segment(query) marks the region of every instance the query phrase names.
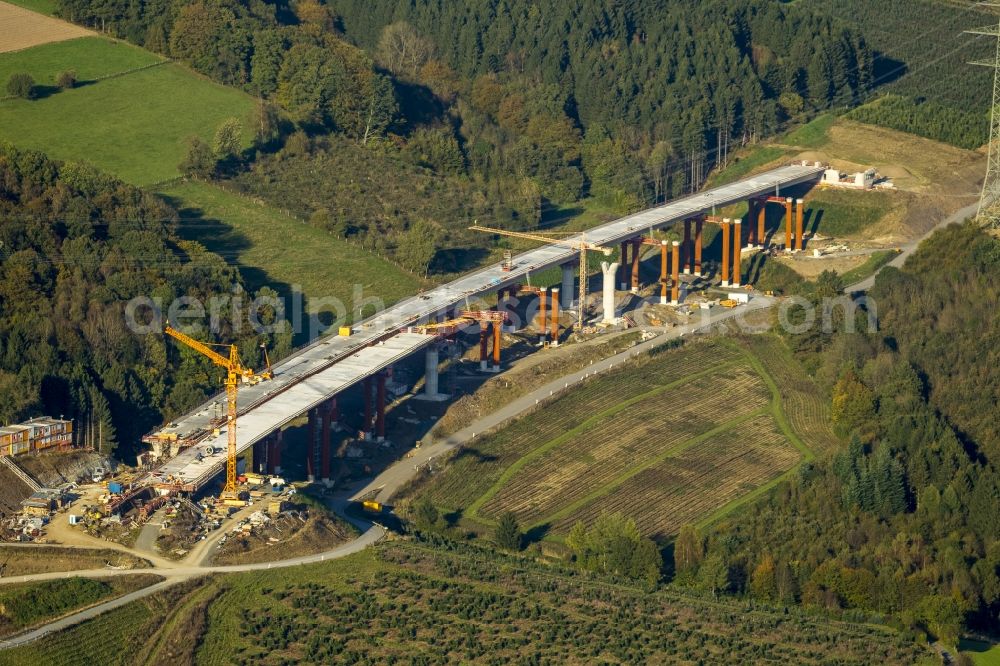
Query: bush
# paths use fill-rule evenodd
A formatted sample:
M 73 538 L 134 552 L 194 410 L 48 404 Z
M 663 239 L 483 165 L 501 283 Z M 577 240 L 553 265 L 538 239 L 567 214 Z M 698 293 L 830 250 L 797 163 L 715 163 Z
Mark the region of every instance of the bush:
M 77 76 L 75 70 L 64 70 L 57 77 L 56 82 L 58 87 L 64 89 L 70 89 L 74 88 L 77 82 Z
M 196 135 L 188 139 L 188 152 L 177 168 L 186 176 L 209 179 L 215 175 L 217 163 L 210 146 Z
M 24 73 L 14 73 L 9 79 L 7 85 L 7 90 L 10 95 L 25 99 L 33 99 L 35 92 L 35 83 L 30 74 Z

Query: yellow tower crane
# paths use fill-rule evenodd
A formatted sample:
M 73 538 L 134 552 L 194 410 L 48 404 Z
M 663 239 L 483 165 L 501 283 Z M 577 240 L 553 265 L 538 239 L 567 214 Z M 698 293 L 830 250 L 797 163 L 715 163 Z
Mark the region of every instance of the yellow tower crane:
M 227 371 L 227 375 L 224 381 L 227 400 L 227 470 L 225 487 L 221 496 L 223 500 L 237 498 L 236 447 L 237 391 L 239 382 L 255 384 L 265 378 L 270 378 L 270 369 L 262 376 L 243 366 L 240 360 L 236 344 L 229 345 L 205 343 L 198 341 L 168 325 L 165 329 L 165 333 L 187 346 L 199 352 Z M 212 349 L 212 347 L 228 347 L 229 352 L 228 358 Z
M 587 291 L 587 250 L 601 251 L 606 257 L 613 253 L 611 249 L 587 241 L 585 232 L 549 232 L 545 234 L 511 231 L 474 224 L 468 229 L 486 233 L 538 241 L 543 243 L 567 245 L 580 251 L 579 268 L 579 287 L 578 332 L 583 329 L 584 313 Z M 556 238 L 557 233 L 571 234 L 579 238 Z

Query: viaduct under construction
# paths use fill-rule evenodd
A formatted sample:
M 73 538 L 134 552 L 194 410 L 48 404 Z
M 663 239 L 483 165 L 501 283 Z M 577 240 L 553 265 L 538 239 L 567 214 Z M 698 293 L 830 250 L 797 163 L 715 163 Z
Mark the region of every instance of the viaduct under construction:
M 721 237 L 721 257 L 713 267 L 722 287 L 740 287 L 742 253 L 749 248 L 777 247 L 789 251 L 803 250 L 803 202 L 781 194 L 792 187 L 819 180 L 825 167 L 817 163 L 795 163 L 663 204 L 599 226 L 578 235 L 527 251 L 391 306 L 345 331 L 320 339 L 290 355 L 273 368 L 271 379 L 241 388 L 235 441 L 239 454 L 253 447 L 254 461 L 263 461 L 269 473 L 281 471 L 282 428 L 304 414 L 308 415 L 306 469 L 310 478 L 330 479 L 331 453 L 330 437 L 339 419 L 337 396 L 359 383 L 363 388 L 364 432 L 375 439 L 384 438 L 387 383 L 393 365 L 422 349 L 426 355 L 424 395 L 431 399 L 438 399 L 438 338 L 458 317 L 480 322 L 481 367 L 488 371 L 499 371 L 501 335 L 509 296 L 526 290 L 539 296 L 542 336 L 558 340 L 560 310 L 573 308 L 575 275 L 583 248 L 621 248 L 621 262 L 604 264 L 604 292 L 612 294 L 616 286 L 638 292 L 640 255 L 643 244 L 660 247 L 660 303 L 681 303 L 681 274 L 700 276 L 706 269 L 703 244 L 705 225 L 718 225 Z M 162 490 L 193 492 L 203 487 L 226 468 L 225 444 L 229 433 L 219 431 L 212 419 L 227 398 L 219 394 L 145 439 L 156 448 L 172 447 L 178 453 L 154 470 L 146 480 Z M 532 274 L 557 266 L 562 268 L 560 288 L 526 288 Z M 765 212 L 768 205 L 783 207 L 784 236 L 765 237 Z M 716 210 L 742 202 L 750 203 L 747 220 L 716 217 Z M 653 232 L 677 225 L 681 241 L 654 240 Z M 474 310 L 469 303 L 480 298 L 496 305 L 487 310 Z M 580 266 L 581 283 L 587 279 L 586 269 Z M 492 338 L 492 359 L 487 353 Z

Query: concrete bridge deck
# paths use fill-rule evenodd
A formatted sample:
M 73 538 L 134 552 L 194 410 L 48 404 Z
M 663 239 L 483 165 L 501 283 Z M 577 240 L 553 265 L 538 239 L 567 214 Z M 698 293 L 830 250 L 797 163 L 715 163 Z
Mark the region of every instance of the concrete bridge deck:
M 548 245 L 514 256 L 509 272 L 496 264 L 471 273 L 456 280 L 400 302 L 356 325 L 352 337 L 327 336 L 291 355 L 273 368 L 275 379 L 239 389 L 238 451 L 243 451 L 321 403 L 428 345 L 434 336 L 406 333 L 406 328 L 484 296 L 491 295 L 502 287 L 525 282 L 527 275 L 576 260 L 577 250 L 564 245 Z M 714 213 L 721 207 L 766 195 L 780 195 L 783 189 L 819 179 L 825 168 L 815 164 L 792 164 L 686 197 L 592 228 L 585 233 L 588 242 L 609 247 L 695 216 Z M 227 434 L 224 428 L 216 435 L 211 433 L 195 447 L 188 448 L 156 470 L 155 476 L 163 480 L 169 476 L 188 487 L 201 487 L 225 468 Z M 224 397 L 221 393 L 163 429 L 184 439 L 200 431 L 212 432 L 212 418 L 225 413 Z M 219 451 L 214 456 L 198 458 L 209 444 Z

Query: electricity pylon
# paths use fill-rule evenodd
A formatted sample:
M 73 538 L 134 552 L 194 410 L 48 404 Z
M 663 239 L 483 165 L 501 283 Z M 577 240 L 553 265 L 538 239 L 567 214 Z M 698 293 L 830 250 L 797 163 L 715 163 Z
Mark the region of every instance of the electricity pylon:
M 977 214 L 979 221 L 985 226 L 1000 227 L 1000 18 L 997 23 L 985 27 L 967 30 L 967 34 L 992 36 L 996 41 L 994 58 L 970 62 L 969 64 L 991 67 L 994 71 L 992 102 L 990 112 L 990 130 L 987 167 Z M 980 3 L 981 6 L 1000 7 L 998 3 Z

